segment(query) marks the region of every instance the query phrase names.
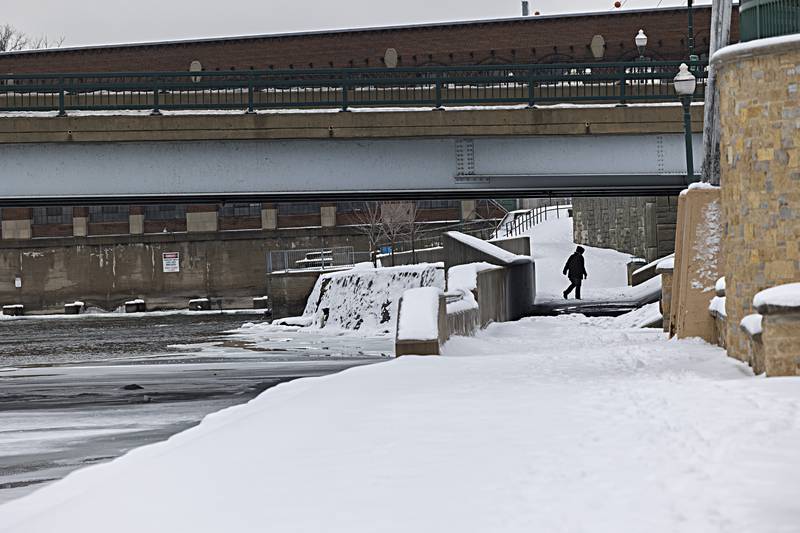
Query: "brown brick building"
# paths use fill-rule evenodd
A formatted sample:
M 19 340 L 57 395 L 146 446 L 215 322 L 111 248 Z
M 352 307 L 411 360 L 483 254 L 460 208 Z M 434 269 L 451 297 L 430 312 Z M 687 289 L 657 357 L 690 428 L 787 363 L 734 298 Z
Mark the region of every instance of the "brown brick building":
M 0 73 L 114 72 L 135 71 L 186 71 L 193 60 L 199 60 L 204 70 L 295 69 L 334 67 L 382 67 L 386 49 L 393 48 L 398 52 L 398 66 L 576 62 L 596 61 L 589 45 L 595 35 L 601 35 L 605 43 L 602 61 L 625 61 L 639 57 L 633 39 L 640 28 L 650 37 L 645 55 L 656 60 L 679 60 L 687 58 L 687 8 L 665 8 L 660 9 L 615 11 L 587 14 L 576 14 L 362 29 L 235 37 L 124 45 L 82 47 L 0 54 Z M 708 51 L 711 6 L 697 6 L 695 10 L 695 50 L 702 58 Z M 738 41 L 738 12 L 734 11 L 731 40 Z

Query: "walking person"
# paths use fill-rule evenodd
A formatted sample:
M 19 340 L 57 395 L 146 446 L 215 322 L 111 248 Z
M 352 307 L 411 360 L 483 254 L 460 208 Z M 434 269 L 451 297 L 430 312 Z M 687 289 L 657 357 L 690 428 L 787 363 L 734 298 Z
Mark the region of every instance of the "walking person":
M 571 283 L 569 287 L 563 292 L 563 296 L 566 300 L 570 292 L 575 288 L 575 298 L 581 300 L 581 289 L 582 281 L 588 277 L 585 267 L 583 254 L 585 249 L 581 246 L 577 246 L 576 250 L 568 259 L 563 270 L 563 274 L 567 276 Z

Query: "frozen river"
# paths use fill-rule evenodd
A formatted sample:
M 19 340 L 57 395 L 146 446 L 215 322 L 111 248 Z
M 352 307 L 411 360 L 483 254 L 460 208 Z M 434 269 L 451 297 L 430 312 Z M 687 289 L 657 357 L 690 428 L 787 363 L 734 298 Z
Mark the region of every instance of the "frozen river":
M 265 389 L 294 378 L 323 375 L 354 366 L 383 361 L 392 348 L 386 338 L 368 339 L 345 336 L 321 336 L 289 331 L 259 337 L 257 345 L 246 336 L 228 332 L 247 321 L 259 322 L 259 316 L 209 314 L 173 315 L 118 316 L 12 320 L 0 321 L 0 503 L 23 495 L 84 465 L 106 461 L 142 444 L 159 441 L 198 423 L 206 414 L 249 400 Z

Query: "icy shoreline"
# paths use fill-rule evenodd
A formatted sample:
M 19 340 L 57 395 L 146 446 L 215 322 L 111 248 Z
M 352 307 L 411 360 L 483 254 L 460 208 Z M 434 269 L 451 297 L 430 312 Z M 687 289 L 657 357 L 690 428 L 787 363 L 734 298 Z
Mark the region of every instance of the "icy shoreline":
M 200 425 L 159 444 L 138 449 L 108 464 L 84 469 L 25 498 L 0 507 L 0 530 L 21 533 L 64 531 L 100 532 L 179 531 L 263 531 L 266 520 L 275 531 L 375 532 L 441 531 L 656 532 L 788 532 L 800 519 L 796 500 L 800 462 L 795 450 L 800 434 L 800 379 L 756 379 L 745 365 L 726 357 L 722 350 L 697 340 L 669 341 L 660 331 L 629 329 L 607 320 L 570 316 L 494 324 L 474 338 L 455 337 L 445 346 L 445 357 L 406 357 L 321 378 L 304 379 L 273 388 L 247 404 L 209 415 Z

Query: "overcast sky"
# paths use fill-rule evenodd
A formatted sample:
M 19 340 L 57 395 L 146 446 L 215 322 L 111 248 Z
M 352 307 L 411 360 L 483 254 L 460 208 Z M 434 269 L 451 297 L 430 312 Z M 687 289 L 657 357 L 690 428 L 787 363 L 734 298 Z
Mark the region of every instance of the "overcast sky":
M 0 24 L 8 23 L 29 34 L 65 37 L 64 46 L 135 42 L 314 30 L 492 18 L 519 16 L 521 0 L 325 0 L 82 0 L 33 0 L 23 1 L 3 0 Z M 614 0 L 531 0 L 531 12 L 538 10 L 543 15 L 573 12 L 612 11 Z M 622 10 L 664 6 L 686 5 L 686 0 L 623 0 Z M 710 3 L 710 0 L 696 0 L 696 4 Z

